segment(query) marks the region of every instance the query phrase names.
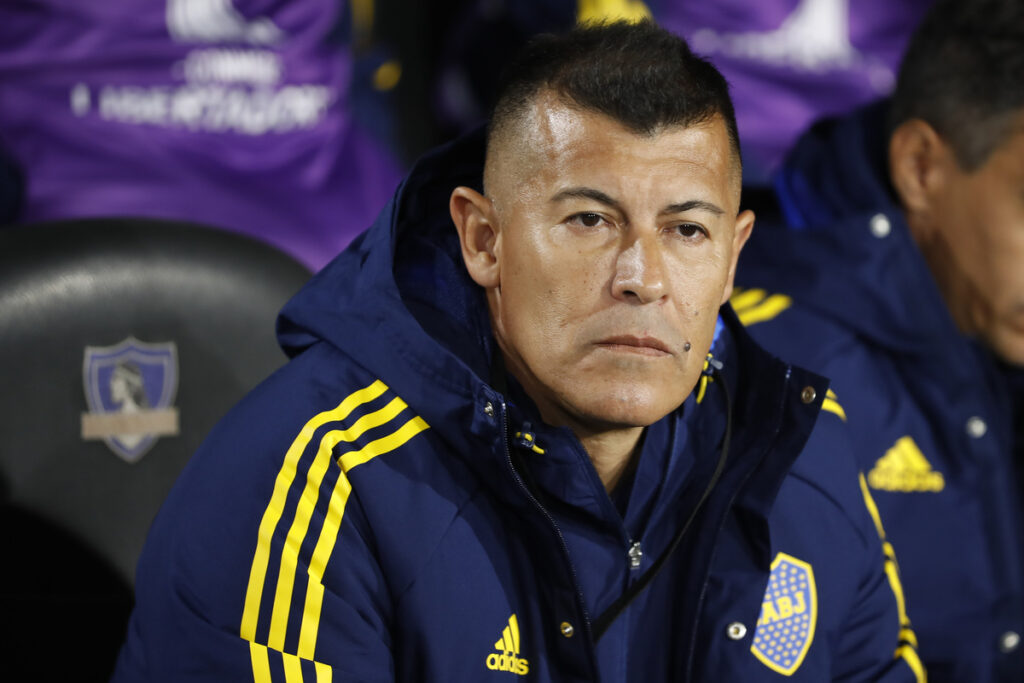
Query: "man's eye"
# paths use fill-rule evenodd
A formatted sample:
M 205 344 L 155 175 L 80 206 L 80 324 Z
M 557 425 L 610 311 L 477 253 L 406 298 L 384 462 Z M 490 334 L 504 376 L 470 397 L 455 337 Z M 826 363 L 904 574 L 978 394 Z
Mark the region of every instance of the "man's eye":
M 705 231 L 701 226 L 694 224 L 687 223 L 676 226 L 676 229 L 681 236 L 687 238 L 693 238 L 706 235 Z
M 599 214 L 587 212 L 578 214 L 571 217 L 570 221 L 586 227 L 596 227 L 603 222 L 603 217 Z

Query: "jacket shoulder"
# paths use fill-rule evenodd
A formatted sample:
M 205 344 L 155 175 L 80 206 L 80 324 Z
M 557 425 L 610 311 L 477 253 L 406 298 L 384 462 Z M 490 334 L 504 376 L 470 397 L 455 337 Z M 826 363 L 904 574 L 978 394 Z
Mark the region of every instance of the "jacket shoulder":
M 826 511 L 853 531 L 865 546 L 877 543 L 878 538 L 866 508 L 864 498 L 859 485 L 860 470 L 854 454 L 851 433 L 843 417 L 844 409 L 829 389 L 821 412 L 806 444 L 794 463 L 780 492 L 780 502 L 787 507 L 805 507 Z
M 846 357 L 862 344 L 855 332 L 838 321 L 802 304 L 786 294 L 762 288 L 736 288 L 730 301 L 740 321 L 755 340 L 768 351 L 782 359 L 826 376 L 835 359 Z
M 903 590 L 894 553 L 885 538 L 877 510 L 851 450 L 848 426 L 836 412 L 823 410 L 807 443 L 782 486 L 770 519 L 772 552 L 771 585 L 801 566 L 816 576 L 819 628 L 830 635 L 832 673 L 843 680 L 908 681 L 924 682 L 924 672 L 916 650 L 916 639 L 903 605 Z
M 307 349 L 253 391 L 227 415 L 204 442 L 170 494 L 154 525 L 139 565 L 136 610 L 123 661 L 149 661 L 150 668 L 166 666 L 171 670 L 186 660 L 228 663 L 255 674 L 258 661 L 297 657 L 332 666 L 358 680 L 382 680 L 388 678 L 390 595 L 406 579 L 390 569 L 380 551 L 381 533 L 400 534 L 412 545 L 425 548 L 448 525 L 459 500 L 432 507 L 432 514 L 406 519 L 406 525 L 381 525 L 379 509 L 400 508 L 398 493 L 388 496 L 381 491 L 406 477 L 389 460 L 425 461 L 439 449 L 429 424 L 387 385 L 331 347 L 320 343 Z M 339 614 L 367 625 L 352 635 L 352 647 L 367 657 L 345 659 L 346 649 L 332 650 L 328 661 L 316 646 L 316 632 L 328 633 Z M 459 487 L 447 480 L 427 482 L 415 491 L 421 501 L 434 487 L 449 492 Z M 186 635 L 198 628 L 208 634 L 204 639 Z

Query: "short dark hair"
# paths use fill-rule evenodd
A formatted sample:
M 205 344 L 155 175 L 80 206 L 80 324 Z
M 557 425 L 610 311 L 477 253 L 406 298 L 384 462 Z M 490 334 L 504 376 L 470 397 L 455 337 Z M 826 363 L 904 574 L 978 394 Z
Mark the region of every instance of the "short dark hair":
M 1008 134 L 1014 116 L 1024 110 L 1024 0 L 937 0 L 911 38 L 901 66 L 889 113 L 890 132 L 908 120 L 918 118 L 928 122 L 953 149 L 961 168 L 971 172 L 983 163 Z
M 488 141 L 522 117 L 538 94 L 546 89 L 584 110 L 604 114 L 635 133 L 651 135 L 668 126 L 689 126 L 708 122 L 719 114 L 724 121 L 738 168 L 741 164 L 737 126 L 726 80 L 711 63 L 692 53 L 686 41 L 647 20 L 636 23 L 620 22 L 582 24 L 563 34 L 542 34 L 532 39 L 507 65 L 500 80 L 488 132 Z

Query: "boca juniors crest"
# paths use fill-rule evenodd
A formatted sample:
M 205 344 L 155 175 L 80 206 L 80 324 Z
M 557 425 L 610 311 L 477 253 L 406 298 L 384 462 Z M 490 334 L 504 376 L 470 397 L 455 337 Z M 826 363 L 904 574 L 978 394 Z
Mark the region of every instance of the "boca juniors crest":
M 89 412 L 82 415 L 82 438 L 87 439 L 101 439 L 118 455 L 128 462 L 136 462 L 151 448 L 160 436 L 176 435 L 178 431 L 178 411 L 172 406 L 177 390 L 178 372 L 176 347 L 174 343 L 149 344 L 130 337 L 115 345 L 107 347 L 89 346 L 85 349 L 83 365 L 83 380 Z
M 792 675 L 801 665 L 813 641 L 816 624 L 818 604 L 813 569 L 810 564 L 780 552 L 771 564 L 771 572 L 751 649 L 753 654 L 770 669 L 786 676 Z

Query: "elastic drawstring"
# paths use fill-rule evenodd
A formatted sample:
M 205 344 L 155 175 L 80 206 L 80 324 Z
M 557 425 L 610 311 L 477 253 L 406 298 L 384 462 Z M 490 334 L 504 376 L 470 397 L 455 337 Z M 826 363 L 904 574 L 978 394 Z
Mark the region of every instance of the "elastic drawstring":
M 649 569 L 601 614 L 591 623 L 592 631 L 595 642 L 600 639 L 610 626 L 654 579 L 680 544 L 686 533 L 723 473 L 728 456 L 732 429 L 732 403 L 727 383 L 720 374 L 721 363 L 715 362 L 711 364 L 711 371 L 719 381 L 726 405 L 726 425 L 719 457 L 716 467 L 708 484 L 690 515 L 677 533 L 668 547 Z
M 648 570 L 590 624 L 595 642 L 605 633 L 610 626 L 654 579 L 679 545 L 723 473 L 728 457 L 732 432 L 733 406 L 727 382 L 721 376 L 722 363 L 709 355 L 705 362 L 701 380 L 706 384 L 700 388 L 705 389 L 707 380 L 716 379 L 721 387 L 726 406 L 726 424 L 719 457 L 716 467 L 703 493 L 688 517 L 667 548 Z M 532 477 L 530 468 L 523 465 L 518 450 L 509 453 L 513 461 L 513 467 L 523 475 L 526 486 L 543 506 L 544 498 Z M 492 354 L 491 373 L 491 384 L 501 393 L 507 395 L 507 384 L 505 380 L 504 364 L 499 351 Z M 530 433 L 530 443 L 520 445 L 537 448 Z M 526 432 L 518 435 L 521 440 L 529 432 L 526 426 Z

